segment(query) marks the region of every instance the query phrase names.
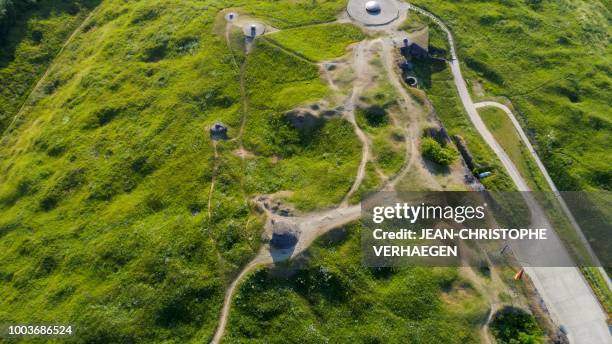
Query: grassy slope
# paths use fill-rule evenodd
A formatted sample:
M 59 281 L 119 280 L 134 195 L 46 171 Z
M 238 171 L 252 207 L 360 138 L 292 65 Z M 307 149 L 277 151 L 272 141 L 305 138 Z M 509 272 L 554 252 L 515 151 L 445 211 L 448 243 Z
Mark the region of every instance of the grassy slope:
M 505 96 L 511 100 L 523 124 L 537 144 L 537 148 L 560 190 L 611 189 L 609 142 L 611 125 L 609 88 L 612 82 L 609 61 L 610 52 L 609 33 L 610 10 L 602 1 L 577 1 L 533 2 L 518 0 L 499 2 L 466 1 L 456 2 L 425 0 L 416 0 L 415 4 L 424 6 L 447 22 L 456 35 L 460 57 L 466 66 L 465 70 L 472 79 L 481 79 L 488 95 Z
M 483 121 L 504 150 L 515 164 L 522 175 L 532 190 L 551 191 L 543 176 L 519 136 L 519 135 L 505 112 L 496 108 L 483 108 L 478 111 Z
M 24 13 L 20 13 L 17 20 L 6 35 L 0 41 L 0 132 L 4 131 L 11 121 L 33 86 L 46 69 L 70 34 L 79 25 L 89 12 L 100 1 L 94 0 L 43 0 L 31 5 L 32 9 Z
M 494 108 L 484 108 L 479 111 L 483 120 L 496 139 L 514 162 L 532 190 L 546 192 L 537 194 L 552 222 L 556 231 L 562 238 L 576 259 L 581 262 L 582 270 L 601 302 L 604 308 L 608 312 L 612 311 L 612 295 L 599 271 L 589 266 L 593 264 L 587 251 L 574 229 L 564 215 L 560 206 L 551 193 L 547 183 L 537 167 L 506 114 L 501 110 Z M 606 252 L 606 247 L 600 247 L 600 240 L 595 240 L 590 243 L 600 254 Z M 586 230 L 584 234 L 588 237 L 601 238 L 600 232 L 593 234 Z M 584 215 L 579 217 L 584 218 Z
M 366 37 L 356 26 L 349 24 L 326 24 L 285 30 L 266 36 L 276 43 L 281 45 L 313 61 L 319 61 L 331 59 L 340 56 L 344 54 L 346 46 L 352 43 L 362 40 Z
M 265 140 L 261 150 L 255 141 L 285 135 L 293 140 L 300 134 L 276 120 L 285 111 L 303 101 L 327 94 L 313 66 L 293 75 L 291 57 L 275 51 L 274 61 L 280 65 L 257 71 L 258 54 L 266 54 L 268 48 L 256 47 L 248 68 L 249 83 L 274 86 L 274 92 L 258 94 L 258 87 L 248 89 L 253 104 L 247 120 L 245 146 L 260 155 L 244 164 L 232 153 L 238 146 L 237 140 L 218 143 L 219 158 L 215 160 L 207 129 L 217 119 L 230 126 L 230 136 L 236 136 L 242 119 L 238 72 L 222 37 L 211 34 L 218 9 L 242 4 L 205 1 L 131 2 L 105 1 L 90 22 L 53 65 L 46 83 L 33 97 L 18 125 L 3 137 L 0 152 L 0 322 L 73 322 L 78 328 L 80 341 L 119 342 L 206 339 L 213 332 L 227 280 L 258 248 L 261 224 L 246 201 L 255 194 L 288 189 L 296 191 L 296 200 L 306 207 L 325 206 L 340 199 L 343 191 L 348 189 L 359 159 L 359 147 L 349 124 L 336 119 L 321 128 L 320 141 L 313 140 L 303 148 L 298 141 L 294 151 L 273 152 L 274 146 Z M 336 15 L 329 2 L 315 11 L 307 2 L 286 6 L 288 26 L 313 22 Z M 210 219 L 207 214 L 208 196 L 213 170 L 217 165 Z M 271 166 L 271 156 L 285 154 L 277 166 Z M 248 8 L 271 6 L 249 1 Z
M 230 318 L 226 341 L 230 343 L 248 341 L 271 343 L 348 343 L 478 343 L 478 325 L 486 315 L 486 306 L 471 287 L 461 281 L 455 268 L 411 268 L 393 269 L 364 267 L 360 259 L 360 246 L 359 225 L 352 225 L 343 230 L 343 234 L 336 232 L 319 239 L 310 250 L 309 267 L 295 271 L 290 265 L 285 272 L 275 275 L 262 270 L 252 275 L 240 288 Z
M 443 124 L 450 136 L 457 135 L 463 138 L 474 160 L 476 173 L 487 171 L 493 172 L 492 176 L 486 178 L 480 181 L 486 188 L 492 190 L 514 190 L 515 188 L 510 178 L 494 153 L 474 128 L 464 109 L 455 87 L 451 71 L 447 64 L 443 62 L 420 61 L 416 59 L 413 73 L 419 79 L 419 88 L 426 92 L 426 97 L 420 92 L 409 89 L 421 102 L 430 101 L 434 108 L 436 114 Z M 420 29 L 425 26 L 429 26 L 429 42 L 430 46 L 449 51 L 447 38 L 445 33 L 427 17 L 410 12 L 406 20 L 400 27 L 409 32 Z
M 291 105 L 300 104 L 319 99 L 326 95 L 327 88 L 321 83 L 317 66 L 286 53 L 264 40 L 257 42 L 255 50 L 248 61 L 247 74 L 248 94 L 250 102 L 250 108 L 244 140 L 247 149 L 256 153 L 261 157 L 248 163 L 247 186 L 254 193 L 267 193 L 282 189 L 294 189 L 296 192 L 291 200 L 301 209 L 311 209 L 326 206 L 340 201 L 349 188 L 360 160 L 360 146 L 351 126 L 347 121 L 336 119 L 328 121 L 321 127 L 298 132 L 285 122 L 284 113 Z
M 450 135 L 459 135 L 464 139 L 474 159 L 476 172 L 493 171 L 493 175 L 482 180 L 486 188 L 493 190 L 515 190 L 514 185 L 494 153 L 488 146 L 474 128 L 466 114 L 456 91 L 449 67 L 443 63 L 417 63 L 415 71 L 421 82 L 421 86 L 427 92 L 427 96 L 433 104 L 437 115 L 440 119 Z

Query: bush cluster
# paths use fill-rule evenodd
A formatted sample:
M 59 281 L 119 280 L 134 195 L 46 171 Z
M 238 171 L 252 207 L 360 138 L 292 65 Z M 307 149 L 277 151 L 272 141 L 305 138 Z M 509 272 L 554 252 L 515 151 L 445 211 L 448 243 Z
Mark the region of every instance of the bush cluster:
M 449 147 L 444 146 L 434 139 L 430 137 L 427 137 L 422 139 L 421 146 L 421 151 L 423 156 L 434 162 L 444 166 L 447 166 L 453 163 L 457 158 L 457 152 L 453 149 Z
M 500 344 L 534 344 L 542 342 L 542 332 L 533 316 L 519 309 L 510 307 L 502 310 L 496 315 L 490 327 L 492 333 Z

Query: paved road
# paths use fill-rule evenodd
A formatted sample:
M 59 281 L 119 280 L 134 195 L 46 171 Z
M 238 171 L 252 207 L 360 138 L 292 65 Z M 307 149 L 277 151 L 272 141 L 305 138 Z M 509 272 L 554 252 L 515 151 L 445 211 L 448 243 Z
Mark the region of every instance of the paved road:
M 606 323 L 607 317 L 589 286 L 577 268 L 567 267 L 560 268 L 540 267 L 526 267 L 525 271 L 531 279 L 543 300 L 553 320 L 559 325 L 563 325 L 568 330 L 568 337 L 571 343 L 586 344 L 599 344 L 612 343 L 612 339 Z M 445 31 L 449 41 L 451 57 L 450 65 L 456 87 L 464 107 L 470 119 L 479 133 L 495 153 L 520 191 L 529 191 L 527 184 L 514 164 L 489 131 L 480 117 L 472 100 L 461 72 L 460 65 L 454 45 L 454 40 L 450 31 L 439 19 L 432 14 L 410 4 L 410 8 L 429 17 Z M 526 199 L 534 215 L 543 214 L 537 203 Z M 557 236 L 553 234 L 551 239 L 558 242 L 560 252 L 565 250 Z M 520 253 L 522 247 L 516 247 L 517 259 L 521 260 Z M 542 222 L 546 220 L 537 216 Z
M 612 283 L 606 272 L 601 266 L 602 265 L 598 258 L 590 246 L 580 226 L 575 219 L 573 215 L 547 171 L 525 133 L 511 110 L 506 106 L 500 103 L 491 101 L 485 101 L 474 104 L 476 108 L 489 107 L 495 107 L 505 112 L 518 132 L 521 139 L 527 148 L 539 169 L 543 175 L 550 188 L 560 204 L 563 211 L 578 234 L 582 242 L 588 250 L 590 255 L 593 260 L 599 267 L 598 269 L 606 281 L 609 289 L 612 289 Z

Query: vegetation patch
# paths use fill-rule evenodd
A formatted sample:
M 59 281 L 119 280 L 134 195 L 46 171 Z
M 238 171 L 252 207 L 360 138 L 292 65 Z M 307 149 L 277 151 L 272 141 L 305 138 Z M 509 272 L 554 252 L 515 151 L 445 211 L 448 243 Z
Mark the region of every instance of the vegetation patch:
M 483 171 L 493 171 L 493 175 L 481 181 L 487 189 L 504 191 L 515 190 L 515 186 L 494 153 L 474 128 L 463 107 L 456 91 L 452 75 L 446 63 L 433 61 L 415 61 L 415 73 L 420 80 L 420 84 L 426 92 L 439 118 L 450 136 L 458 135 L 462 137 L 473 157 L 474 168 L 476 173 Z
M 361 30 L 352 24 L 335 24 L 328 24 L 311 26 L 280 31 L 267 36 L 267 38 L 289 50 L 312 61 L 319 61 L 328 60 L 342 56 L 346 53 L 346 47 L 352 43 L 363 40 L 365 36 Z
M 497 2 L 472 0 L 457 2 L 442 2 L 434 0 L 416 0 L 413 4 L 425 7 L 448 24 L 455 37 L 459 58 L 465 65 L 464 71 L 472 83 L 479 83 L 487 96 L 502 96 L 510 99 L 518 117 L 555 182 L 560 190 L 610 190 L 612 186 L 609 147 L 612 124 L 609 97 L 606 93 L 612 83 L 609 62 L 610 48 L 608 43 L 610 36 L 609 25 L 610 9 L 604 1 L 579 1 L 575 3 L 535 1 L 513 1 Z
M 266 40 L 258 39 L 252 53 L 248 56 L 246 72 L 249 112 L 245 129 L 244 140 L 246 148 L 260 156 L 249 163 L 247 177 L 247 187 L 252 194 L 264 194 L 284 190 L 295 190 L 291 200 L 299 209 L 312 209 L 338 203 L 349 189 L 360 161 L 360 145 L 349 122 L 338 118 L 321 121 L 311 128 L 296 128 L 287 118 L 286 113 L 298 106 L 326 97 L 329 91 L 320 79 L 318 67 L 310 62 L 285 51 Z
M 293 266 L 272 270 L 262 269 L 250 276 L 238 289 L 230 316 L 225 339 L 230 342 L 254 340 L 270 343 L 316 342 L 404 342 L 408 338 L 415 338 L 424 343 L 479 343 L 478 328 L 485 315 L 484 302 L 469 285 L 460 279 L 456 269 L 448 268 L 425 269 L 421 268 L 367 268 L 360 263 L 360 245 L 359 224 L 348 225 L 341 239 L 332 239 L 334 232 L 322 237 L 309 249 L 308 261 L 299 263 L 303 269 L 294 270 Z
M 447 166 L 451 164 L 456 160 L 458 156 L 457 151 L 452 148 L 443 145 L 435 139 L 430 137 L 426 137 L 421 140 L 420 148 L 423 156 L 432 161 L 438 164 L 443 166 Z
M 511 307 L 506 307 L 495 314 L 491 323 L 490 328 L 493 335 L 500 344 L 522 344 L 543 343 L 543 332 L 537 323 L 536 319 L 531 315 L 522 310 Z
M 31 90 L 55 57 L 70 34 L 79 26 L 89 13 L 100 2 L 96 0 L 42 0 L 38 1 L 22 0 L 2 0 L 0 4 L 0 79 L 2 83 L 0 90 L 0 133 L 6 129 L 22 105 Z M 45 88 L 45 92 L 49 94 L 57 85 L 52 82 Z

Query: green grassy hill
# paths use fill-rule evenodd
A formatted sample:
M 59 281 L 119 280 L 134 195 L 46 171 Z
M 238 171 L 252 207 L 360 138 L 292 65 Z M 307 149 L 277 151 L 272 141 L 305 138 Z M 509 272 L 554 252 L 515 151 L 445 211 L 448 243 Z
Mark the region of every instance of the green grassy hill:
M 227 342 L 232 343 L 253 341 L 268 343 L 479 343 L 479 324 L 486 318 L 487 306 L 484 300 L 469 283 L 462 279 L 457 268 L 368 268 L 361 263 L 359 225 L 350 225 L 320 238 L 309 251 L 307 268 L 298 269 L 302 264 L 284 266 L 270 271 L 260 270 L 249 277 L 240 288 L 236 296 L 227 331 Z
M 246 62 L 246 104 L 250 104 L 243 136 L 238 138 L 243 117 L 239 70 L 231 61 L 245 58 L 236 50 L 230 50 L 223 36 L 214 31 L 220 9 L 239 5 L 282 28 L 324 21 L 334 17 L 340 3 L 323 2 L 321 6 L 298 2 L 284 7 L 284 23 L 275 18 L 275 12 L 265 13 L 275 2 L 222 2 L 206 1 L 130 2 L 105 0 L 52 65 L 41 87 L 32 95 L 16 125 L 2 137 L 0 155 L 0 322 L 23 323 L 63 322 L 76 324 L 80 342 L 204 341 L 213 334 L 227 282 L 258 248 L 262 224 L 248 201 L 255 195 L 284 190 L 294 190 L 294 201 L 303 208 L 323 207 L 338 202 L 351 185 L 362 151 L 349 123 L 336 118 L 308 133 L 298 131 L 281 120 L 285 110 L 326 96 L 328 90 L 319 78 L 316 67 L 263 42 L 257 43 Z M 207 128 L 218 120 L 228 125 L 230 140 L 218 142 L 216 159 Z M 253 156 L 242 160 L 235 152 L 241 143 Z M 209 200 L 209 194 L 213 177 L 216 182 Z
M 472 83 L 481 83 L 487 97 L 502 96 L 511 100 L 524 126 L 537 144 L 537 149 L 560 190 L 610 190 L 612 186 L 610 147 L 609 143 L 612 126 L 610 89 L 612 82 L 610 62 L 610 22 L 612 15 L 609 5 L 602 1 L 560 1 L 512 0 L 500 2 L 471 0 L 456 2 L 451 1 L 417 0 L 413 4 L 425 7 L 444 20 L 455 33 L 459 56 Z
M 195 0 L 143 1 L 104 0 L 57 57 L 65 40 L 98 2 L 40 1 L 37 7 L 10 25 L 7 46 L 0 58 L 1 93 L 0 98 L 0 129 L 7 124 L 48 65 L 48 72 L 0 143 L 0 323 L 74 323 L 80 343 L 201 342 L 212 338 L 226 286 L 259 248 L 263 221 L 251 203 L 254 196 L 285 190 L 293 191 L 289 200 L 300 210 L 323 208 L 338 203 L 351 187 L 361 156 L 361 147 L 350 124 L 338 116 L 308 130 L 297 130 L 285 121 L 286 112 L 330 95 L 314 61 L 338 57 L 350 43 L 363 37 L 353 26 L 328 24 L 345 5 L 343 0 L 247 1 Z M 503 3 L 422 1 L 456 29 L 461 51 L 474 79 L 481 77 L 488 93 L 509 96 L 533 132 L 561 188 L 610 188 L 604 140 L 609 133 L 609 101 L 603 93 L 609 82 L 600 22 L 577 18 L 565 22 L 568 4 L 544 2 L 540 8 L 515 0 Z M 364 268 L 358 260 L 358 226 L 352 226 L 347 239 L 333 245 L 321 240 L 311 251 L 311 265 L 299 274 L 278 280 L 262 271 L 251 277 L 240 290 L 227 337 L 238 342 L 253 337 L 268 342 L 285 340 L 380 341 L 411 338 L 437 342 L 443 335 L 457 342 L 474 342 L 485 304 L 454 269 L 377 271 Z M 231 32 L 229 45 L 221 29 L 225 25 L 219 11 L 235 7 L 279 29 L 310 39 L 297 42 L 282 31 L 255 41 L 250 54 L 244 56 L 240 33 Z M 448 71 L 434 71 L 430 88 L 434 102 L 452 99 L 440 111 L 443 122 L 462 109 L 450 93 Z M 219 120 L 229 127 L 229 140 L 212 143 L 208 128 Z M 385 169 L 396 170 L 399 158 L 388 152 Z M 464 118 L 455 118 L 452 134 L 468 126 Z M 598 9 L 581 1 L 577 14 Z M 518 55 L 523 73 L 509 73 Z M 475 151 L 487 158 L 487 147 L 476 145 Z M 493 13 L 477 19 L 471 9 Z M 500 172 L 497 183 L 504 186 L 508 179 Z M 557 44 L 544 35 L 561 35 Z M 534 42 L 532 47 L 518 46 L 516 42 Z M 536 86 L 535 77 L 551 82 Z M 385 128 L 365 128 L 382 134 Z M 481 32 L 468 31 L 473 23 Z M 393 332 L 382 332 L 392 323 Z
M 2 0 L 0 6 L 0 132 L 4 131 L 14 117 L 32 88 L 47 68 L 70 35 L 99 2 L 98 0 L 41 0 L 37 1 L 23 0 Z

